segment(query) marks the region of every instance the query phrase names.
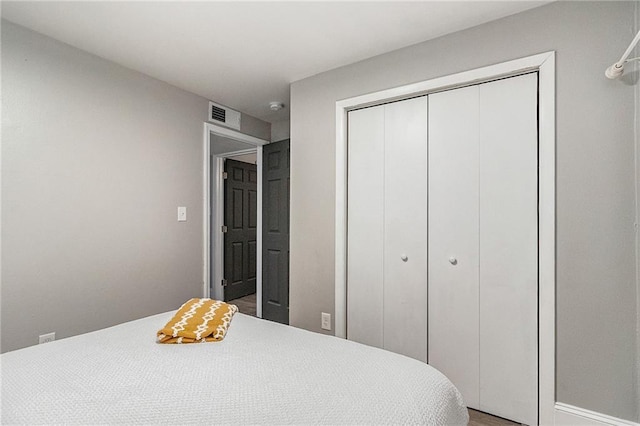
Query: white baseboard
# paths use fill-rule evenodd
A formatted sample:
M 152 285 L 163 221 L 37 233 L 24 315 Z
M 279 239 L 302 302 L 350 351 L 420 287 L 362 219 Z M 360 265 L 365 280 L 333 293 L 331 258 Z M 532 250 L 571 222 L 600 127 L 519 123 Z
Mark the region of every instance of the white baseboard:
M 640 426 L 640 424 L 632 421 L 617 418 L 604 414 L 562 403 L 555 403 L 555 425 L 570 426 Z

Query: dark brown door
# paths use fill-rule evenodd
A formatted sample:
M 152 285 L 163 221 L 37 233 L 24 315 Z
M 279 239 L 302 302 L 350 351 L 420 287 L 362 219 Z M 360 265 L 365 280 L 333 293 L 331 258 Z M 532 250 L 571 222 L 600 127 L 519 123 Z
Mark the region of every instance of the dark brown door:
M 263 147 L 263 244 L 262 307 L 262 318 L 289 324 L 289 176 L 289 140 L 285 140 L 268 144 Z
M 256 165 L 228 159 L 225 162 L 226 177 L 224 186 L 225 198 L 225 221 L 226 231 L 224 235 L 224 278 L 226 284 L 224 288 L 224 300 L 228 301 L 251 294 L 256 293 L 256 265 L 257 203 L 257 170 Z

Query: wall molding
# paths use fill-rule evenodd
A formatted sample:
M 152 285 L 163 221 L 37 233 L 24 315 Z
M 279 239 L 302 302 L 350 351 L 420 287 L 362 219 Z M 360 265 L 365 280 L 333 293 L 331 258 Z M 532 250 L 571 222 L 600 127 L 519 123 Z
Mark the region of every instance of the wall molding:
M 567 404 L 557 402 L 555 405 L 555 425 L 580 425 L 597 426 L 601 425 L 626 426 L 640 426 L 640 424 L 635 422 L 618 418 Z

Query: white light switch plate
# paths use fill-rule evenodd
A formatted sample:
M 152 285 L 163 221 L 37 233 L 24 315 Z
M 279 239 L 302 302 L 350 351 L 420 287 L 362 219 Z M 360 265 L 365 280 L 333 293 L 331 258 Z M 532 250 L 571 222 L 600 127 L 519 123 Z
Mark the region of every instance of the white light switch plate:
M 178 221 L 181 222 L 187 221 L 187 214 L 186 207 L 178 207 Z

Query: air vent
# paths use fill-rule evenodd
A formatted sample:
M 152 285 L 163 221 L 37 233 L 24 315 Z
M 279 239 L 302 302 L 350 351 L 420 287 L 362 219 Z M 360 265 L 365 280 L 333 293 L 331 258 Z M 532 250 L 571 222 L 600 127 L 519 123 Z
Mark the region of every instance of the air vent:
M 209 101 L 209 121 L 219 123 L 235 129 L 240 131 L 240 126 L 241 116 L 240 112 L 230 109 L 218 104 Z
M 214 105 L 212 105 L 212 114 L 211 118 L 214 120 L 225 122 L 226 118 L 226 110 L 222 108 L 220 108 Z

